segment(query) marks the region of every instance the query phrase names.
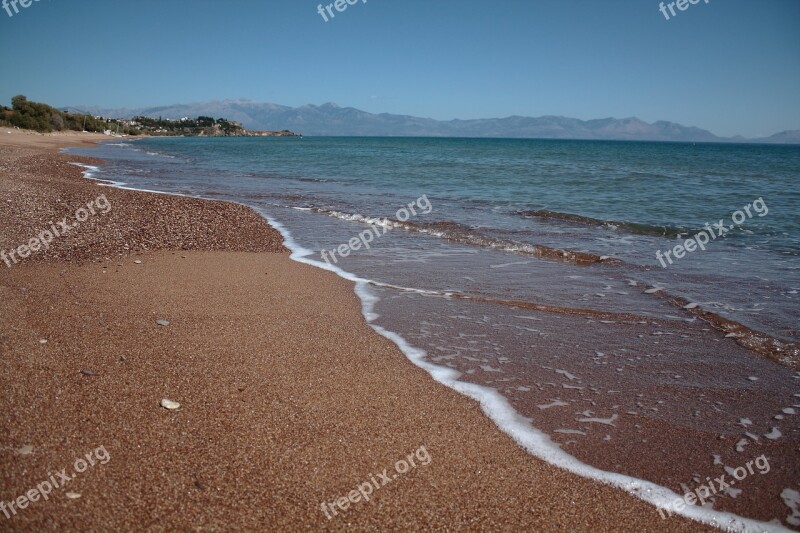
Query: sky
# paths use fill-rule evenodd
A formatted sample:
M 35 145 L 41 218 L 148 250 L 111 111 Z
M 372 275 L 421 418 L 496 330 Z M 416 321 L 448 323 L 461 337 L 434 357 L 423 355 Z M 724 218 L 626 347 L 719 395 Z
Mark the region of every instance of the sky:
M 376 113 L 385 112 L 442 119 L 558 115 L 584 119 L 637 117 L 646 121 L 666 120 L 707 129 L 718 135 L 757 137 L 800 128 L 800 0 L 701 0 L 667 19 L 653 0 L 360 0 L 326 21 L 318 12 L 318 0 L 36 0 L 11 17 L 0 8 L 0 103 L 7 105 L 16 93 L 57 106 L 97 105 L 106 108 L 132 108 L 227 99 L 244 99 L 293 106 L 331 102 Z

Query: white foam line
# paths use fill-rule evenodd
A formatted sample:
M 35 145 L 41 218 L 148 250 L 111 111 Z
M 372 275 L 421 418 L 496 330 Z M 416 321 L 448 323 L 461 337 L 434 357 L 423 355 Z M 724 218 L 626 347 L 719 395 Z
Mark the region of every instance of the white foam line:
M 253 207 L 239 202 L 207 198 L 199 194 L 188 194 L 147 189 L 129 186 L 126 182 L 116 181 L 104 178 L 97 178 L 93 177 L 94 173 L 98 171 L 98 167 L 81 163 L 69 162 L 73 165 L 88 168 L 83 172 L 84 178 L 99 182 L 97 186 L 111 187 L 116 189 L 150 193 L 155 194 L 184 197 L 188 198 L 201 199 L 208 201 L 227 201 L 233 203 L 239 203 L 249 208 Z
M 82 163 L 73 162 L 68 163 L 76 166 L 81 167 L 85 169 L 82 173 L 87 179 L 95 179 L 91 176 L 93 176 L 95 172 L 99 171 L 99 167 Z
M 135 189 L 127 187 L 125 182 L 122 182 L 99 178 L 95 178 L 94 174 L 99 171 L 99 167 L 82 163 L 74 162 L 70 162 L 70 164 L 87 169 L 82 172 L 84 178 L 99 182 L 98 186 L 108 186 L 126 190 L 139 190 L 145 192 L 161 193 L 157 191 L 145 191 L 142 189 Z
M 671 508 L 671 503 L 682 497 L 667 488 L 648 481 L 617 473 L 605 471 L 584 463 L 564 451 L 543 432 L 531 426 L 529 422 L 515 411 L 508 401 L 494 389 L 471 383 L 459 381 L 461 373 L 451 368 L 435 365 L 425 360 L 426 352 L 409 344 L 402 336 L 373 323 L 379 316 L 373 309 L 378 299 L 369 289 L 370 280 L 359 277 L 336 266 L 309 258 L 315 253 L 299 245 L 285 226 L 269 215 L 261 208 L 239 202 L 231 201 L 253 209 L 264 217 L 283 237 L 285 246 L 291 251 L 290 259 L 333 272 L 345 279 L 355 283 L 355 292 L 362 302 L 362 312 L 367 322 L 376 332 L 395 343 L 412 363 L 428 372 L 434 380 L 478 402 L 486 415 L 501 429 L 532 455 L 551 464 L 583 477 L 601 482 L 621 489 L 659 508 L 667 508 L 674 514 L 679 515 L 726 530 L 747 533 L 792 531 L 779 524 L 748 519 L 734 514 L 696 506 L 684 506 L 680 512 Z M 155 191 L 110 185 L 119 188 L 179 196 L 189 196 L 184 194 Z M 228 201 L 215 199 L 206 199 L 214 201 Z

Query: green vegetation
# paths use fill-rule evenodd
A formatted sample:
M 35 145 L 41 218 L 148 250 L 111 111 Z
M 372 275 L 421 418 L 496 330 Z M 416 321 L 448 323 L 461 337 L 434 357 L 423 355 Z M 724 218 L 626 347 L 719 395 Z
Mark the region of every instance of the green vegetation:
M 12 108 L 0 106 L 0 126 L 13 127 L 41 132 L 68 131 L 110 132 L 123 135 L 180 136 L 296 136 L 287 130 L 280 132 L 247 132 L 240 123 L 201 115 L 195 119 L 185 118 L 178 120 L 157 119 L 141 116 L 135 117 L 131 120 L 123 119 L 111 119 L 83 114 L 65 113 L 46 104 L 29 101 L 23 94 L 12 98 Z
M 137 135 L 141 133 L 135 128 L 127 126 L 116 120 L 99 118 L 89 115 L 65 113 L 43 103 L 32 102 L 22 95 L 17 95 L 11 100 L 12 105 L 10 109 L 4 106 L 0 110 L 0 126 L 9 126 L 41 132 L 64 131 L 70 130 L 78 131 L 102 132 L 107 129 L 116 131 L 119 126 L 119 132 L 130 135 Z

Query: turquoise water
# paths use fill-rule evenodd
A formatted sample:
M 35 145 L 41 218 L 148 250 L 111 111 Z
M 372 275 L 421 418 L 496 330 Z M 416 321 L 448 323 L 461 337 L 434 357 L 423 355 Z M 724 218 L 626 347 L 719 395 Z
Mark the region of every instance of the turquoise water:
M 719 475 L 714 456 L 731 468 L 768 451 L 772 471 L 749 481 L 753 486 L 738 497 L 718 497 L 713 507 L 760 520 L 783 519 L 780 492 L 800 479 L 796 450 L 800 442 L 800 417 L 781 414 L 798 408 L 797 374 L 773 360 L 800 363 L 800 147 L 780 146 L 528 140 L 341 138 L 167 138 L 112 142 L 95 149 L 73 151 L 108 161 L 93 177 L 130 187 L 241 202 L 253 207 L 282 227 L 302 260 L 363 280 L 360 295 L 370 303 L 369 323 L 395 333 L 423 354 L 419 360 L 456 373 L 459 382 L 478 385 L 503 397 L 508 407 L 485 409 L 501 428 L 510 408 L 580 463 L 660 484 L 679 493 L 697 475 Z M 665 267 L 656 258 L 711 224 L 733 225 L 732 216 L 741 209 L 736 227 Z M 553 447 L 537 454 L 560 464 Z M 339 251 L 331 266 L 321 254 Z M 411 203 L 416 214 L 399 217 Z M 696 311 L 682 308 L 685 302 L 695 303 Z
M 536 140 L 332 138 L 291 139 L 160 139 L 143 141 L 139 145 L 183 157 L 204 166 L 247 174 L 262 172 L 265 180 L 273 176 L 326 180 L 331 186 L 321 189 L 351 196 L 391 194 L 404 199 L 423 190 L 430 196 L 483 205 L 508 212 L 544 209 L 609 221 L 626 221 L 656 227 L 675 227 L 691 231 L 728 214 L 762 196 L 772 209 L 768 218 L 753 221 L 746 229 L 770 240 L 770 247 L 800 251 L 800 147 L 791 146 Z

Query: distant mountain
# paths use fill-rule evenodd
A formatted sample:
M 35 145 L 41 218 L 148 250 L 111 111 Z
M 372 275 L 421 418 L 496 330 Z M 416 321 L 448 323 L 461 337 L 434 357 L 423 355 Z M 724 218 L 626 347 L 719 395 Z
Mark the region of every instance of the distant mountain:
M 790 130 L 775 134 L 769 137 L 757 139 L 755 139 L 751 142 L 767 143 L 792 144 L 800 144 L 800 130 Z
M 513 116 L 502 118 L 442 121 L 405 115 L 377 114 L 329 103 L 320 106 L 306 105 L 294 108 L 270 103 L 260 103 L 247 100 L 227 100 L 136 109 L 106 109 L 90 106 L 65 108 L 72 112 L 84 112 L 108 117 L 129 118 L 138 115 L 173 119 L 202 116 L 220 117 L 242 123 L 249 130 L 290 130 L 310 136 L 405 136 L 531 138 L 608 140 L 640 140 L 690 142 L 748 142 L 743 137 L 723 138 L 702 129 L 665 121 L 660 121 L 650 124 L 636 118 L 583 120 L 558 116 L 527 117 Z M 800 131 L 788 131 L 755 142 L 800 144 Z

